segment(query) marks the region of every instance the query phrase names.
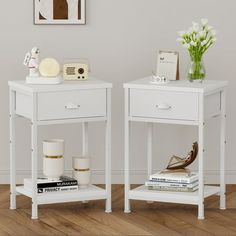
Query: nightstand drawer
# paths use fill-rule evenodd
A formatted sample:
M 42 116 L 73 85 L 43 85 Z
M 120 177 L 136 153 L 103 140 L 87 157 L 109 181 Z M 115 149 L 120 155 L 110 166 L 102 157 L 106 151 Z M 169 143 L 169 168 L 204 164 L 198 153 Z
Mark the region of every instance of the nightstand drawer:
M 87 90 L 83 90 L 69 91 L 58 92 L 38 93 L 38 120 L 42 120 L 65 119 L 70 119 L 84 117 L 93 117 L 106 116 L 106 89 L 91 89 Z
M 135 89 L 130 89 L 130 116 L 139 117 L 146 117 L 164 119 L 168 119 L 191 120 L 198 120 L 198 93 L 185 92 L 163 91 L 157 90 Z

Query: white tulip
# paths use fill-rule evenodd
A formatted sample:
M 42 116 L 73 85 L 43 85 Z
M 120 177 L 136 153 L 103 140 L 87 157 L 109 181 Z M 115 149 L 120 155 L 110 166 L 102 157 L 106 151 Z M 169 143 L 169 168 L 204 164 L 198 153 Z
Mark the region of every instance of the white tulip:
M 211 34 L 212 36 L 216 36 L 216 31 L 215 30 L 211 30 Z
M 204 38 L 206 34 L 205 31 L 204 32 L 203 30 L 199 32 L 198 35 L 201 39 L 203 37 Z
M 217 39 L 216 38 L 212 38 L 211 41 L 212 43 L 216 42 Z
M 208 19 L 204 18 L 200 20 L 202 21 L 201 22 L 203 26 L 206 26 L 208 23 Z
M 183 47 L 189 49 L 190 48 L 190 44 L 183 44 Z
M 197 46 L 197 43 L 193 41 L 192 42 L 191 40 L 190 45 L 195 46 Z
M 211 26 L 207 26 L 207 30 L 210 31 L 214 28 Z
M 184 31 L 179 31 L 178 34 L 181 38 L 183 36 L 187 33 Z
M 202 46 L 206 45 L 208 41 L 207 40 L 203 40 L 201 43 L 201 47 Z
M 175 41 L 182 43 L 186 42 L 185 41 L 183 38 L 177 38 L 177 40 Z
M 195 22 L 192 22 L 193 27 L 192 25 L 192 27 L 193 31 L 198 32 L 199 30 L 199 24 Z

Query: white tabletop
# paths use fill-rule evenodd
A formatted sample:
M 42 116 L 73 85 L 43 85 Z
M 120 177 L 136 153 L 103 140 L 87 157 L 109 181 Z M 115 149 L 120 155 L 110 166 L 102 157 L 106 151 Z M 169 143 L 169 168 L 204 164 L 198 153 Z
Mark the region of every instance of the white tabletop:
M 80 89 L 91 89 L 108 88 L 112 88 L 112 84 L 95 78 L 90 77 L 88 80 L 80 81 L 64 81 L 60 84 L 54 85 L 39 85 L 27 84 L 26 85 L 25 80 L 22 80 L 8 81 L 8 85 L 14 89 L 18 89 L 29 92 L 40 92 L 59 91 L 77 90 Z
M 219 80 L 209 80 L 207 79 L 200 83 L 201 82 L 191 82 L 187 80 L 182 80 L 170 81 L 169 83 L 165 84 L 153 84 L 149 82 L 153 80 L 151 76 L 144 78 L 129 82 L 124 84 L 124 88 L 134 88 L 151 89 L 166 90 L 170 91 L 170 90 L 174 91 L 178 91 L 195 92 L 206 93 L 219 89 L 226 87 L 228 83 L 227 81 Z

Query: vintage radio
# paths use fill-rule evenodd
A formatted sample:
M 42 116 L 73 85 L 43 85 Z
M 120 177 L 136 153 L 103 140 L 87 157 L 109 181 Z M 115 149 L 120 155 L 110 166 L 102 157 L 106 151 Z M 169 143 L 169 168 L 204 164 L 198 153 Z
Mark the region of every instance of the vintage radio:
M 67 63 L 63 65 L 63 76 L 64 80 L 87 80 L 88 78 L 88 64 L 84 63 Z

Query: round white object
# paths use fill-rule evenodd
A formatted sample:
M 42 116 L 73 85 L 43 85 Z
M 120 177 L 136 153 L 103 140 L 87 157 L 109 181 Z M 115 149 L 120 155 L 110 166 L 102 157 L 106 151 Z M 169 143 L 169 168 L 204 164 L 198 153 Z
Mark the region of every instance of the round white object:
M 44 59 L 40 62 L 39 69 L 40 74 L 45 77 L 54 77 L 58 76 L 58 75 L 60 72 L 60 66 L 57 60 L 53 58 L 46 58 Z
M 43 154 L 46 156 L 63 156 L 64 152 L 64 140 L 62 139 L 51 139 L 49 140 L 44 140 L 43 143 Z
M 88 187 L 88 186 L 90 183 L 90 176 L 91 174 L 89 170 L 87 171 L 78 171 L 74 170 L 73 173 L 73 178 L 75 178 L 78 182 L 79 187 L 84 188 Z
M 62 176 L 64 172 L 64 158 L 50 158 L 44 157 L 43 160 L 43 173 L 48 179 L 53 180 L 59 180 L 60 176 Z
M 90 168 L 90 159 L 86 157 L 73 157 L 73 168 L 76 170 L 86 170 Z

